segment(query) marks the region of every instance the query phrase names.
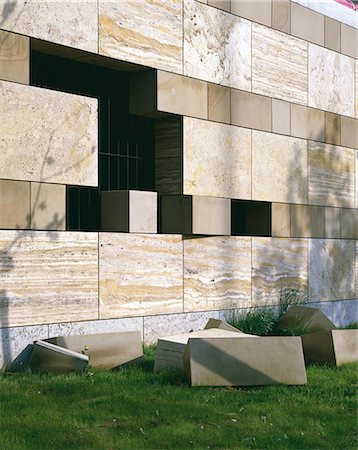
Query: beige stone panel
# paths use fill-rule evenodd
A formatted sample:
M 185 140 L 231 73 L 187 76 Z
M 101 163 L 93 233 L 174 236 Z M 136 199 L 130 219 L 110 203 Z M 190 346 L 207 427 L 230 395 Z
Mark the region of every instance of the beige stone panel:
M 192 196 L 192 234 L 207 234 L 230 235 L 231 227 L 231 204 L 230 199 L 198 196 Z
M 0 249 L 2 268 L 0 275 L 0 318 L 3 326 L 16 326 L 98 319 L 98 234 L 85 232 L 31 231 L 20 231 L 0 231 Z
M 291 34 L 302 39 L 315 43 L 322 46 L 324 45 L 325 29 L 324 16 L 314 11 L 300 5 L 293 3 L 291 5 Z
M 305 105 L 307 104 L 308 75 L 307 72 L 307 43 L 304 41 L 280 32 L 257 24 L 252 24 L 252 91 L 256 93 L 272 97 Z
M 207 2 L 203 2 L 201 3 L 206 3 L 210 6 L 212 6 L 221 9 L 225 11 L 230 12 L 231 8 L 231 0 L 207 0 Z
M 162 71 L 157 71 L 157 109 L 160 111 L 206 119 L 208 115 L 208 92 L 207 83 L 202 81 Z
M 309 293 L 311 301 L 324 301 L 350 299 L 355 298 L 355 276 L 354 272 L 355 244 L 354 240 L 343 240 L 329 239 L 325 240 L 315 239 L 309 240 Z
M 183 142 L 183 184 L 184 194 L 230 198 L 251 199 L 251 131 L 246 129 L 228 125 L 188 118 L 184 117 Z
M 251 237 L 232 237 L 220 237 L 190 238 L 184 240 L 184 311 L 187 312 L 246 307 L 251 306 Z
M 309 198 L 309 203 L 312 204 L 328 206 L 339 206 L 354 207 L 355 196 L 354 192 L 355 186 L 354 150 L 326 144 L 309 141 L 308 146 L 309 162 L 308 188 Z
M 323 238 L 325 235 L 325 208 L 317 206 L 299 205 L 291 205 L 291 237 L 310 237 Z
M 313 44 L 309 43 L 308 60 L 309 85 L 308 100 L 308 105 L 312 107 L 335 113 L 354 117 L 354 60 L 346 56 L 321 47 Z
M 347 209 L 343 208 L 341 211 L 341 239 L 358 239 L 358 209 Z
M 0 143 L 0 178 L 17 179 L 31 181 L 78 185 L 97 186 L 97 103 L 96 99 L 3 81 L 0 81 L 0 108 L 2 116 Z
M 98 33 L 97 0 L 75 1 L 71 0 L 53 1 L 23 1 L 25 0 L 8 2 L 5 0 L 1 0 L 0 5 L 2 12 L 2 18 L 0 25 L 2 29 L 44 40 L 88 51 L 97 53 L 98 49 Z
M 355 244 L 355 267 L 356 285 L 356 297 L 358 297 L 358 239 Z
M 271 115 L 272 110 L 271 98 L 242 91 L 232 90 L 231 93 L 231 120 L 232 124 L 244 127 L 267 131 L 271 131 L 272 120 Z
M 273 28 L 286 33 L 290 33 L 290 7 L 291 3 L 290 0 L 272 0 L 272 26 Z
M 239 16 L 250 20 L 254 22 L 260 23 L 269 27 L 271 26 L 271 0 L 233 0 L 231 7 L 231 13 L 235 14 Z
M 291 134 L 298 137 L 315 140 L 321 141 L 325 141 L 325 112 L 317 109 L 309 108 L 299 105 L 291 104 Z
M 341 116 L 341 145 L 352 148 L 358 148 L 358 120 L 352 118 Z
M 325 142 L 329 143 L 330 144 L 340 145 L 341 143 L 341 116 L 339 115 L 334 114 L 326 112 L 325 113 Z
M 340 22 L 329 17 L 325 16 L 325 47 L 330 49 L 334 51 L 341 52 L 341 30 L 340 26 L 341 26 Z
M 230 100 L 231 96 L 231 89 L 223 86 L 208 83 L 208 118 L 209 120 L 221 122 L 230 124 L 231 120 Z
M 272 131 L 275 133 L 290 135 L 291 133 L 291 122 L 290 103 L 276 99 L 272 99 Z
M 102 55 L 147 66 L 178 73 L 182 73 L 183 32 L 182 15 L 182 0 L 173 0 L 169 2 L 164 0 L 122 0 L 118 2 L 99 0 L 99 53 Z
M 308 239 L 266 238 L 253 238 L 252 243 L 252 301 L 255 306 L 259 306 L 279 304 L 281 293 L 286 289 L 297 289 L 298 293 L 304 296 L 307 294 L 308 276 L 307 270 L 308 250 Z
M 100 294 L 100 318 L 113 318 L 137 316 L 183 312 L 183 247 L 181 235 L 158 235 L 107 233 L 100 233 L 100 265 L 99 272 Z
M 192 386 L 241 386 L 282 384 L 301 385 L 307 382 L 302 344 L 300 337 L 245 337 L 239 335 L 234 337 L 210 338 L 190 338 L 184 353 L 184 366 L 187 377 Z
M 215 8 L 209 7 L 192 0 L 184 0 L 184 75 L 239 89 L 251 90 L 251 22 Z
M 336 208 L 326 207 L 325 210 L 325 237 L 328 238 L 334 238 L 339 239 L 341 236 L 341 210 L 340 208 Z
M 252 199 L 277 202 L 303 203 L 307 203 L 307 143 L 305 140 L 257 131 L 253 131 L 252 142 Z
M 355 116 L 358 120 L 358 61 L 355 61 Z
M 271 216 L 272 226 L 271 224 L 272 232 L 272 237 L 290 237 L 290 204 L 278 203 L 272 203 L 271 212 Z
M 26 182 L 7 180 L 0 180 L 0 229 L 23 229 L 30 228 L 30 183 Z
M 31 229 L 46 230 L 66 230 L 66 186 L 46 183 L 32 183 L 31 185 L 31 209 L 30 213 L 31 217 Z
M 17 82 L 25 84 L 29 84 L 30 66 L 30 39 L 27 37 L 18 35 L 0 30 L 0 79 Z
M 353 58 L 358 59 L 358 30 L 351 27 L 342 23 L 341 26 L 341 52 Z

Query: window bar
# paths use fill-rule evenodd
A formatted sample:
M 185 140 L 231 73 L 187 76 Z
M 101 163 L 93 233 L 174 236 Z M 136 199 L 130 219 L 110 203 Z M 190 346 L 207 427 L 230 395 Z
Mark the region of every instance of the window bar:
M 130 170 L 129 163 L 130 159 L 129 156 L 130 158 L 129 148 L 130 144 L 128 140 L 127 143 L 127 189 L 130 189 L 130 185 L 129 178 L 130 172 L 129 168 Z
M 139 158 L 138 153 L 139 155 L 138 148 L 139 144 L 137 142 L 136 145 L 136 154 L 135 152 L 136 158 L 135 162 L 136 172 L 136 176 L 135 185 L 138 190 L 139 182 Z

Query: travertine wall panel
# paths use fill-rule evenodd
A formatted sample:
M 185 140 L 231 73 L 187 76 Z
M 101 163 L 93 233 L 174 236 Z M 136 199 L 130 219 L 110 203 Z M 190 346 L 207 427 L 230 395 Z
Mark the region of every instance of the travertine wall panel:
M 188 118 L 184 117 L 183 126 L 183 171 L 183 194 L 214 196 L 218 197 L 251 199 L 251 130 L 223 124 Z
M 339 206 L 354 207 L 355 197 L 354 193 L 355 187 L 355 173 L 354 150 L 346 148 L 310 141 L 308 142 L 309 165 L 308 187 L 309 199 L 309 204 L 333 206 Z
M 307 104 L 307 44 L 306 42 L 277 31 L 257 24 L 252 24 L 252 91 L 256 93 L 265 95 L 305 105 Z
M 18 231 L 0 231 L 0 318 L 2 326 L 15 326 L 31 324 L 42 324 L 54 322 L 64 322 L 76 320 L 89 320 L 98 318 L 98 235 L 94 233 L 72 232 L 58 232 L 52 231 L 42 232 Z
M 296 203 L 307 203 L 307 143 L 305 140 L 257 131 L 254 130 L 252 137 L 252 198 L 255 200 Z
M 0 31 L 0 79 L 12 81 L 27 84 L 29 84 L 30 72 L 30 39 L 27 37 L 4 31 Z
M 161 0 L 122 0 L 118 2 L 99 0 L 99 54 L 110 57 L 182 74 L 182 40 L 183 36 L 182 21 L 182 0 L 173 0 L 169 1 Z
M 75 1 L 71 0 L 53 1 L 26 1 L 22 0 L 18 1 L 12 1 L 0 0 L 0 7 L 2 12 L 2 16 L 0 22 L 0 28 L 17 33 L 22 34 L 68 46 L 94 52 L 98 52 L 97 26 L 98 22 L 97 17 L 97 0 Z
M 155 235 L 111 233 L 100 233 L 99 244 L 100 265 L 99 269 L 100 291 L 100 318 L 111 318 L 144 315 L 183 312 L 183 247 L 181 235 Z
M 90 98 L 2 81 L 0 81 L 0 99 L 1 121 L 0 150 L 0 178 L 79 185 L 97 185 L 97 100 Z
M 208 237 L 195 239 L 189 238 L 184 240 L 184 311 L 188 312 L 251 306 L 251 237 Z
M 344 299 L 351 299 L 355 298 L 355 275 L 354 271 L 355 243 L 353 240 L 341 240 L 329 239 L 325 240 L 315 239 L 311 239 L 309 245 L 309 293 L 311 301 L 322 301 Z
M 309 81 L 308 104 L 313 107 L 336 113 L 354 117 L 354 60 L 349 57 L 309 43 L 309 57 L 308 61 Z
M 252 300 L 253 304 L 258 306 L 274 304 L 278 304 L 280 299 L 280 293 L 286 289 L 296 289 L 300 292 L 305 294 L 307 289 L 307 273 L 308 243 L 307 239 L 263 238 L 252 238 Z
M 245 90 L 251 90 L 251 26 L 250 22 L 217 9 L 209 7 L 192 0 L 184 0 L 184 74 L 193 77 L 219 84 Z

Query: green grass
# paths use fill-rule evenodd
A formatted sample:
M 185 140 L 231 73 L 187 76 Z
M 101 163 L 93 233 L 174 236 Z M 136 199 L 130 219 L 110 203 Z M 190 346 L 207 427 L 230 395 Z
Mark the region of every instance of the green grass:
M 274 386 L 242 388 L 190 388 L 178 372 L 166 372 L 152 374 L 154 349 L 150 349 L 142 367 L 131 367 L 116 371 L 90 371 L 81 375 L 38 375 L 29 373 L 7 374 L 0 375 L 1 413 L 0 419 L 1 429 L 0 448 L 5 449 L 141 449 L 166 448 L 194 449 L 221 448 L 252 449 L 357 449 L 357 406 L 355 397 L 357 381 L 357 365 L 348 365 L 338 368 L 323 366 L 312 366 L 307 369 L 308 382 L 307 386 Z

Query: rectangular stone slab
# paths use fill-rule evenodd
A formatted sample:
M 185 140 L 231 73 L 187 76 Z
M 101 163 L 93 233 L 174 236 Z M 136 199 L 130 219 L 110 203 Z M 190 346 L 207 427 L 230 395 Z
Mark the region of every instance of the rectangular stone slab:
M 337 366 L 351 362 L 358 361 L 358 330 L 352 329 L 353 330 L 348 329 L 346 330 L 334 330 L 311 334 L 302 336 L 302 341 L 305 360 L 306 363 L 314 362 L 323 363 L 330 363 Z
M 39 371 L 60 373 L 67 372 L 82 372 L 88 364 L 88 356 L 58 346 L 48 342 L 40 341 L 34 342 L 32 354 L 29 361 L 29 368 L 34 371 Z
M 307 332 L 312 333 L 323 331 L 328 331 L 332 330 L 336 328 L 334 324 L 326 317 L 324 313 L 317 308 L 308 307 L 302 306 L 291 306 L 287 312 L 278 323 L 278 327 L 281 329 L 289 329 L 293 327 L 298 327 L 307 329 Z
M 186 375 L 192 386 L 239 386 L 281 384 L 300 385 L 306 383 L 306 376 L 302 345 L 299 337 L 248 337 L 244 339 L 240 337 L 223 337 L 199 338 L 195 337 L 189 339 L 184 356 L 184 366 Z
M 108 368 L 108 369 L 120 366 L 132 362 L 140 360 L 143 356 L 142 344 L 140 331 L 132 331 L 128 332 L 97 334 L 70 336 L 62 336 L 46 339 L 46 341 L 76 352 L 89 356 L 89 364 L 93 367 Z

